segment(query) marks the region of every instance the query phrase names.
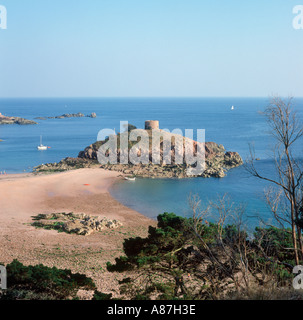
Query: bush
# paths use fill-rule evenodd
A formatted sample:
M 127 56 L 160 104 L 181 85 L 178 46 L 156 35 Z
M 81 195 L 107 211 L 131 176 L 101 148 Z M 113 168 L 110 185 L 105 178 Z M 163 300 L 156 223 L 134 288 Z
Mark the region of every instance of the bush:
M 250 240 L 247 233 L 236 225 L 223 225 L 212 223 L 206 223 L 177 216 L 173 213 L 165 213 L 158 216 L 158 224 L 156 228 L 150 226 L 147 238 L 134 238 L 126 239 L 123 246 L 125 255 L 117 258 L 115 264 L 107 263 L 108 270 L 112 272 L 134 271 L 134 278 L 127 278 L 120 282 L 120 293 L 126 295 L 131 299 L 205 299 L 217 297 L 228 292 L 236 292 L 240 281 L 234 276 L 240 273 L 244 277 L 256 275 L 256 283 L 260 284 L 263 280 L 259 277 L 260 273 L 268 280 L 272 281 L 279 286 L 287 286 L 290 282 L 292 275 L 286 260 L 293 259 L 293 251 L 286 248 L 292 248 L 291 237 L 290 233 L 286 230 L 275 228 L 262 229 L 257 227 L 254 234 L 254 240 Z M 225 293 L 223 288 L 228 285 L 232 285 L 227 290 Z
M 260 244 L 266 254 L 269 256 L 285 262 L 287 261 L 291 262 L 294 261 L 294 255 L 291 231 L 290 229 L 282 229 L 274 227 L 265 228 L 261 228 L 257 227 L 254 234 L 255 242 Z
M 128 270 L 132 270 L 137 267 L 142 267 L 145 265 L 152 265 L 162 261 L 171 260 L 169 254 L 170 252 L 180 248 L 185 244 L 188 238 L 189 234 L 185 224 L 186 218 L 179 217 L 172 213 L 165 213 L 158 216 L 158 228 L 150 227 L 149 230 L 149 234 L 147 238 L 139 238 L 141 237 L 126 239 L 124 242 L 123 247 L 126 255 L 116 259 L 115 266 L 107 262 L 107 267 L 109 271 L 115 271 L 122 272 Z M 180 250 L 179 255 L 182 254 Z
M 22 299 L 39 300 L 43 299 L 48 300 L 57 300 L 75 298 L 79 289 L 91 290 L 95 290 L 95 285 L 92 279 L 78 273 L 74 274 L 69 269 L 62 270 L 55 267 L 50 268 L 41 264 L 34 266 L 25 266 L 17 260 L 14 261 L 6 266 L 7 272 L 7 277 L 8 289 L 0 297 L 0 299 L 18 300 Z
M 93 300 L 104 300 L 102 301 L 112 300 L 112 294 L 105 294 L 96 290 L 94 293 Z

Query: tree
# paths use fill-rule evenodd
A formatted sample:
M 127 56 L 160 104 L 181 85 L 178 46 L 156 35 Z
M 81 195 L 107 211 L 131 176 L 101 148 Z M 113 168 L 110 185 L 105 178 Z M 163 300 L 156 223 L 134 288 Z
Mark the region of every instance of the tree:
M 200 205 L 201 201 L 197 195 L 191 196 L 189 202 L 193 212 L 193 216 L 191 226 L 195 237 L 201 245 L 197 245 L 202 256 L 205 257 L 209 264 L 207 269 L 206 282 L 211 283 L 209 287 L 210 295 L 214 296 L 221 291 L 217 289 L 225 283 L 232 283 L 237 291 L 241 291 L 244 287 L 249 289 L 249 275 L 252 270 L 251 262 L 249 256 L 252 250 L 251 244 L 248 240 L 248 235 L 245 229 L 243 218 L 245 211 L 245 205 L 236 205 L 231 201 L 226 193 L 224 196 L 209 202 L 209 206 L 205 209 L 201 209 Z M 205 219 L 209 214 L 216 222 L 210 223 Z M 225 224 L 229 221 L 233 221 L 233 224 Z
M 189 259 L 191 252 L 192 236 L 189 228 L 187 224 L 187 219 L 179 217 L 172 213 L 165 213 L 158 216 L 158 228 L 149 227 L 149 234 L 147 238 L 134 238 L 126 239 L 124 243 L 124 252 L 126 256 L 122 256 L 116 259 L 116 263 L 112 266 L 111 262 L 107 264 L 107 269 L 112 272 L 135 271 L 137 275 L 136 280 L 139 280 L 142 284 L 139 289 L 133 289 L 134 279 L 127 278 L 119 284 L 124 285 L 123 293 L 131 294 L 136 299 L 146 299 L 155 292 L 162 293 L 163 298 L 167 298 L 178 297 L 180 290 L 182 295 L 187 295 L 187 289 L 183 277 L 186 274 L 190 273 L 195 262 L 193 259 Z
M 274 161 L 277 174 L 275 178 L 268 177 L 259 172 L 255 165 L 255 157 L 253 148 L 251 148 L 250 157 L 246 162 L 246 168 L 250 174 L 258 178 L 269 182 L 277 188 L 268 191 L 266 197 L 274 216 L 280 225 L 290 224 L 294 254 L 296 264 L 299 265 L 299 260 L 303 260 L 302 226 L 302 185 L 303 173 L 302 160 L 295 156 L 293 151 L 298 142 L 303 137 L 303 127 L 298 118 L 297 114 L 293 109 L 293 98 L 283 99 L 279 97 L 273 97 L 269 105 L 266 109 L 264 113 L 273 136 L 276 142 L 273 152 Z

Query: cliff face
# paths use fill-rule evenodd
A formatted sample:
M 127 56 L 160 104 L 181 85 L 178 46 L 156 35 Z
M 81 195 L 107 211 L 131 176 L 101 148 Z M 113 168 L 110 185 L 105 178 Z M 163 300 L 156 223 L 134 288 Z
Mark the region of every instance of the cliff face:
M 197 147 L 199 143 L 193 140 L 176 135 L 175 138 L 171 134 L 161 130 L 154 130 L 153 134 L 163 136 L 171 140 L 170 157 L 172 161 L 168 164 L 166 156 L 163 152 L 163 138 L 161 141 L 158 149 L 156 149 L 160 154 L 160 164 L 152 164 L 152 154 L 151 131 L 147 130 L 143 130 L 149 132 L 149 145 L 150 147 L 148 151 L 149 164 L 142 164 L 134 165 L 130 163 L 129 164 L 109 164 L 101 165 L 103 168 L 144 177 L 153 177 L 151 178 L 164 177 L 170 178 L 172 177 L 183 178 L 187 177 L 186 170 L 189 166 L 185 164 L 180 164 L 175 163 L 176 156 L 178 153 L 179 148 L 176 147 L 176 136 L 182 139 L 183 143 L 183 147 L 185 150 L 187 144 L 192 145 L 195 156 L 197 152 Z M 205 142 L 205 169 L 203 173 L 196 176 L 209 177 L 224 177 L 226 171 L 232 168 L 244 164 L 239 154 L 235 152 L 227 152 L 222 145 L 219 145 L 213 142 Z M 98 141 L 79 153 L 78 158 L 96 161 L 98 160 L 97 154 L 100 147 L 108 141 Z M 139 157 L 142 153 L 142 151 L 137 145 L 137 141 L 135 142 L 129 142 L 128 150 L 132 149 Z M 117 136 L 118 143 L 117 154 L 118 163 L 120 162 L 120 156 L 122 152 L 120 148 L 120 138 L 124 135 L 130 134 L 126 132 Z M 140 134 L 140 129 L 137 129 L 138 134 Z M 185 163 L 185 155 L 183 163 Z

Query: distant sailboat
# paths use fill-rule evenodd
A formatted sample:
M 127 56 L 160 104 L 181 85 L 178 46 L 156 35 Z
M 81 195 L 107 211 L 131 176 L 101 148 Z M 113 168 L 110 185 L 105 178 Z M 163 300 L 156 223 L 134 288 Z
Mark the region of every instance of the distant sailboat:
M 233 105 L 231 108 L 231 110 L 234 110 L 235 109 Z
M 43 145 L 42 142 L 42 136 L 40 136 L 40 145 L 36 148 L 39 150 L 47 150 L 48 148 L 48 147 Z

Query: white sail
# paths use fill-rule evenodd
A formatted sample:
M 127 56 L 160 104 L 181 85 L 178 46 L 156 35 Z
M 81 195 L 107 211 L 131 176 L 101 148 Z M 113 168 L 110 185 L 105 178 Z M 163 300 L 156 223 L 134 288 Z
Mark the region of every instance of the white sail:
M 42 143 L 42 136 L 40 136 L 40 145 L 36 148 L 39 150 L 47 150 L 47 146 L 44 146 Z

